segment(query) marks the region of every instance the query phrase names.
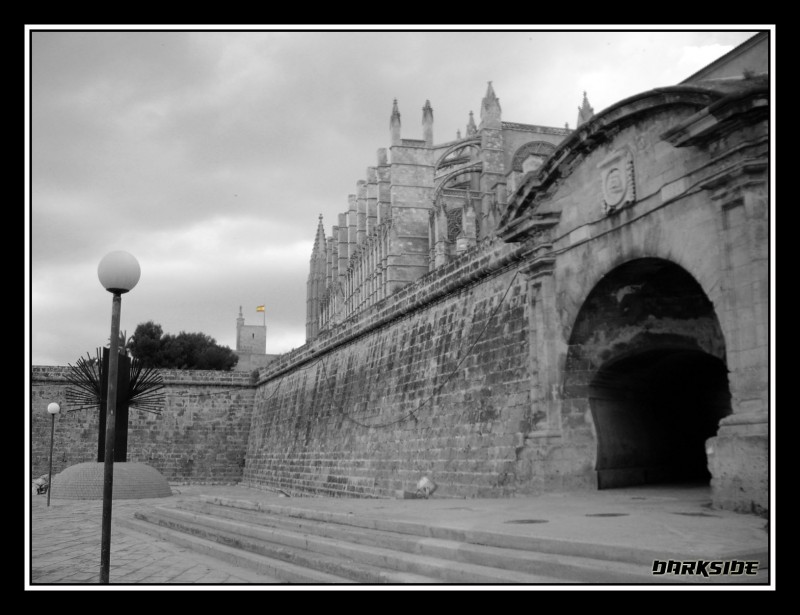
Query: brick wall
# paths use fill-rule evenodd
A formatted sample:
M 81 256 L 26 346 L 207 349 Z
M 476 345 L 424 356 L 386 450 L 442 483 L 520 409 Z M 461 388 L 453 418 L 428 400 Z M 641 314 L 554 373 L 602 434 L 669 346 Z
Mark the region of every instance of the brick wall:
M 165 405 L 161 416 L 130 408 L 127 461 L 145 463 L 155 468 L 171 482 L 216 483 L 237 483 L 241 477 L 255 389 L 249 373 L 231 372 L 163 370 Z M 51 420 L 46 410 L 48 404 L 55 401 L 62 406 L 62 412 L 55 419 L 53 474 L 77 463 L 96 460 L 98 435 L 98 412 L 90 409 L 68 412 L 65 400 L 68 368 L 33 366 L 31 374 L 30 434 L 31 471 L 33 478 L 48 472 Z

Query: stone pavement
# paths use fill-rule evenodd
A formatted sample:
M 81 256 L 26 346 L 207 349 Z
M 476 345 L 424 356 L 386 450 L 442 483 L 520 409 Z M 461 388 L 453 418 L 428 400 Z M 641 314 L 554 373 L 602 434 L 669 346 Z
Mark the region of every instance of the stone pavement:
M 239 486 L 173 486 L 172 497 L 113 501 L 110 567 L 111 587 L 98 586 L 102 501 L 52 499 L 48 508 L 46 495 L 29 495 L 26 510 L 26 589 L 64 589 L 65 585 L 80 589 L 111 589 L 129 585 L 139 589 L 217 588 L 232 589 L 281 583 L 275 579 L 230 565 L 163 540 L 122 527 L 117 520 L 132 517 L 136 509 L 176 505 L 182 499 L 204 496 L 239 499 L 281 505 L 296 512 L 308 509 L 334 518 L 341 514 L 444 526 L 467 532 L 490 532 L 509 536 L 509 540 L 570 541 L 578 549 L 603 551 L 604 545 L 634 549 L 646 558 L 745 559 L 761 553 L 761 570 L 769 568 L 769 583 L 747 589 L 774 589 L 774 550 L 766 520 L 758 516 L 710 509 L 708 488 L 643 487 L 576 494 L 555 494 L 509 499 L 457 499 L 432 497 L 428 500 L 314 498 L 288 498 L 273 492 Z M 272 585 L 273 589 L 289 589 L 287 585 Z
M 29 582 L 33 587 L 46 584 L 98 584 L 100 567 L 102 508 L 102 500 L 80 500 L 52 499 L 48 508 L 46 495 L 32 496 L 29 535 Z M 120 527 L 116 521 L 125 516 L 131 516 L 138 507 L 166 504 L 177 496 L 166 498 L 113 501 L 109 580 L 115 584 L 242 584 L 278 582 L 261 575 L 227 565 L 214 559 L 193 553 L 188 549 Z

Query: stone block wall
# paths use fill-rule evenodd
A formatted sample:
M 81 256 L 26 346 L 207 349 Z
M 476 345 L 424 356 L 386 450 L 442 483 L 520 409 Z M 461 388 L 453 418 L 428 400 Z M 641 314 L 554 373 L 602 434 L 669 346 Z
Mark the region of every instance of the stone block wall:
M 53 475 L 57 474 L 65 468 L 78 463 L 96 460 L 99 424 L 97 412 L 86 410 L 66 413 L 66 391 L 68 384 L 65 378 L 69 368 L 63 367 L 35 366 L 31 370 L 31 382 L 29 416 L 29 432 L 31 473 L 32 479 L 48 473 L 52 418 L 46 411 L 49 404 L 55 402 L 61 406 L 62 410 L 56 417 L 54 423 L 53 452 Z
M 527 281 L 508 260 L 514 249 L 504 245 L 467 254 L 365 313 L 361 321 L 347 322 L 267 369 L 256 395 L 243 481 L 252 486 L 282 489 L 295 495 L 306 493 L 339 496 L 387 496 L 399 489 L 413 490 L 423 474 L 436 481 L 441 495 L 488 496 L 512 495 L 517 489 L 515 477 L 518 448 L 522 446 L 531 411 Z M 372 322 L 372 328 L 359 334 L 359 326 Z
M 238 484 L 242 474 L 255 389 L 250 373 L 231 372 L 163 370 L 165 403 L 162 414 L 157 415 L 130 408 L 127 461 L 144 463 L 155 468 L 171 482 Z M 46 408 L 50 402 L 61 404 L 62 412 L 56 417 L 53 450 L 53 474 L 79 462 L 96 461 L 98 434 L 98 410 L 90 409 L 67 412 L 66 396 L 68 367 L 33 366 L 31 374 L 30 434 L 31 476 L 36 477 L 48 472 L 51 420 Z

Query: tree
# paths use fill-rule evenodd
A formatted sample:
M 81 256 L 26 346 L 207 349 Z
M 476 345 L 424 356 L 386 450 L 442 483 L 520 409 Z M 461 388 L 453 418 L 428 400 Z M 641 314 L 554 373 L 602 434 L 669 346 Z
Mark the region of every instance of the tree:
M 149 320 L 148 322 L 139 324 L 135 330 L 132 340 L 129 345 L 129 350 L 130 354 L 140 360 L 144 367 L 164 367 L 161 363 L 161 352 L 163 331 L 161 326 Z
M 120 331 L 119 335 L 119 339 L 118 346 L 120 354 L 127 356 L 130 354 L 130 349 L 133 342 L 133 335 L 128 339 L 126 331 Z M 106 348 L 110 348 L 111 343 L 110 337 L 106 345 Z
M 215 370 L 229 371 L 238 363 L 238 355 L 228 347 L 218 345 L 213 338 L 205 334 L 181 332 L 177 335 L 168 334 L 164 335 L 162 327 L 151 320 L 138 325 L 129 344 L 130 353 L 142 362 L 143 366 L 161 368 Z

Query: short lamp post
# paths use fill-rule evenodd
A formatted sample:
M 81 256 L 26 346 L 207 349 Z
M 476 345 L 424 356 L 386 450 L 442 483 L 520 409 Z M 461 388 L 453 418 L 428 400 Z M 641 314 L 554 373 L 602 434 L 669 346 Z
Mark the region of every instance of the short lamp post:
M 112 312 L 108 370 L 106 425 L 104 457 L 103 507 L 102 516 L 100 584 L 109 584 L 111 519 L 112 513 L 113 471 L 117 390 L 119 340 L 121 305 L 121 295 L 133 289 L 140 279 L 140 267 L 135 257 L 125 251 L 116 251 L 107 254 L 98 265 L 98 278 L 107 291 L 112 293 Z
M 53 450 L 54 438 L 54 427 L 55 417 L 60 411 L 60 406 L 56 403 L 50 403 L 47 408 L 47 412 L 51 415 L 51 436 L 49 460 L 49 464 L 47 498 L 47 506 L 50 507 L 50 500 L 53 482 L 52 469 Z

